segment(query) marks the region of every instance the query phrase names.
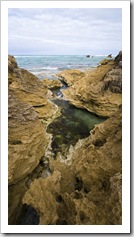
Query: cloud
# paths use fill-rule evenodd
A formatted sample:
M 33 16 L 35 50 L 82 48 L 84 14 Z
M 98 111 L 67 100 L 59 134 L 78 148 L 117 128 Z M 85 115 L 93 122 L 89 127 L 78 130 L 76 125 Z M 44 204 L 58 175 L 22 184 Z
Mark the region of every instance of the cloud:
M 83 54 L 92 52 L 93 54 L 108 50 L 118 53 L 121 48 L 122 33 L 121 30 L 122 26 L 121 17 L 121 9 L 66 9 L 51 9 L 34 9 L 9 9 L 8 22 L 9 48 L 9 53 L 16 54 L 30 54 L 28 53 L 37 54 Z

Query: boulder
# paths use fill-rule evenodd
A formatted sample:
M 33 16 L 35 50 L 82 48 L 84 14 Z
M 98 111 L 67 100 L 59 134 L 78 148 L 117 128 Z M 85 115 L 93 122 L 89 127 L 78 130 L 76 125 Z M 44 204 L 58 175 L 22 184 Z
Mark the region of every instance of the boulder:
M 106 57 L 108 58 L 112 58 L 112 54 L 110 54 Z

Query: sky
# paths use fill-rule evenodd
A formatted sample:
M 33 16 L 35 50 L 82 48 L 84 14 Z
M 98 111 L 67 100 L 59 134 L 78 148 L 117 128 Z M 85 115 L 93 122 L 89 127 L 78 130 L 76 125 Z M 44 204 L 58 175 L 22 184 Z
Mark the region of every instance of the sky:
M 83 55 L 87 54 L 94 55 L 106 55 L 110 54 L 117 55 L 122 48 L 122 9 L 116 8 L 113 9 L 111 8 L 43 8 L 9 8 L 8 11 L 8 48 L 9 54 L 16 55 Z

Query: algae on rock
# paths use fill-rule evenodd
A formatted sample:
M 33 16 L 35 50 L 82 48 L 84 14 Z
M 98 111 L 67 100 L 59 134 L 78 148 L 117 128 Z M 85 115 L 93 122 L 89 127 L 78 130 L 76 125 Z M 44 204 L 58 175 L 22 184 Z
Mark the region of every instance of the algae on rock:
M 53 175 L 44 180 L 42 179 L 36 180 L 36 186 L 33 182 L 23 199 L 23 202 L 33 206 L 37 211 L 41 218 L 40 220 L 40 224 L 63 224 L 106 225 L 120 225 L 121 223 L 122 210 L 121 187 L 121 165 L 122 167 L 121 152 L 121 107 L 115 115 L 95 127 L 92 131 L 90 136 L 79 141 L 70 151 L 70 153 L 65 161 L 60 157 L 58 155 L 56 160 L 50 160 L 50 168 Z M 47 204 L 48 200 L 46 195 L 40 200 L 40 190 L 44 190 L 49 193 L 50 203 L 52 202 L 51 206 Z M 53 182 L 54 178 L 55 187 L 48 185 L 49 182 Z M 42 210 L 42 208 L 47 206 L 48 209 L 45 209 L 45 216 Z M 48 221 L 46 217 L 50 215 L 50 212 L 52 216 Z M 57 180 L 54 172 L 58 172 Z M 38 208 L 36 203 L 40 203 Z M 33 192 L 36 188 L 37 192 Z
M 62 157 L 62 153 L 57 153 L 56 160 L 52 159 L 50 153 L 48 156 L 51 175 L 47 177 L 40 177 L 30 181 L 30 185 L 26 189 L 27 179 L 27 174 L 34 169 L 36 161 L 39 162 L 40 157 L 50 144 L 50 138 L 45 130 L 46 125 L 42 131 L 42 126 L 39 116 L 47 121 L 54 113 L 53 108 L 47 99 L 48 93 L 46 87 L 37 82 L 37 78 L 28 73 L 25 77 L 25 70 L 18 69 L 16 62 L 11 56 L 9 64 L 9 134 L 9 148 L 12 155 L 17 154 L 16 157 L 9 156 L 10 167 L 9 172 L 10 181 L 13 185 L 9 186 L 9 196 L 10 200 L 9 209 L 10 222 L 13 223 L 13 219 L 17 210 L 17 205 L 19 205 L 19 212 L 21 212 L 22 206 L 22 202 L 35 208 L 40 218 L 39 225 L 122 225 L 122 145 L 122 141 L 121 84 L 122 73 L 120 65 L 121 59 L 121 55 L 113 60 L 108 60 L 104 62 L 96 69 L 82 74 L 75 78 L 71 78 L 71 86 L 63 92 L 64 96 L 73 104 L 81 108 L 84 108 L 99 115 L 110 117 L 102 123 L 95 126 L 88 137 L 78 141 L 75 146 L 70 146 L 66 161 Z M 47 113 L 38 111 L 39 108 L 44 109 L 45 106 L 53 110 Z M 18 185 L 21 187 L 20 194 L 17 193 Z M 12 200 L 15 194 L 16 199 Z M 26 78 L 31 78 L 30 82 Z M 30 96 L 28 99 L 27 91 Z M 20 149 L 24 146 L 23 151 Z M 38 112 L 38 114 L 34 110 Z

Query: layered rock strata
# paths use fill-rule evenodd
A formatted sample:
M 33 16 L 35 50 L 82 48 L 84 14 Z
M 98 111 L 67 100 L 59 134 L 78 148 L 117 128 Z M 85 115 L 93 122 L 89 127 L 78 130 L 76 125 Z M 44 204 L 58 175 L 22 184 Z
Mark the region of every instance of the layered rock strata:
M 74 69 L 76 70 L 64 70 L 63 72 L 59 73 L 57 73 L 58 78 L 59 77 L 61 81 L 63 81 L 69 86 L 73 85 L 73 84 L 81 79 L 85 76 L 84 72 L 82 72 L 78 70 Z
M 55 160 L 52 158 L 51 151 L 48 155 L 50 176 L 44 175 L 38 177 L 34 173 L 34 163 L 39 162 L 39 156 L 43 153 L 42 147 L 44 146 L 44 152 L 50 141 L 47 136 L 46 132 L 42 133 L 42 125 L 39 120 L 40 113 L 35 112 L 37 107 L 34 103 L 35 95 L 31 95 L 32 91 L 31 84 L 28 88 L 30 95 L 30 102 L 22 99 L 21 95 L 19 96 L 15 88 L 21 92 L 18 76 L 14 76 L 19 70 L 13 57 L 9 62 L 9 131 L 11 131 L 9 138 L 9 147 L 10 153 L 9 160 L 13 161 L 10 166 L 9 177 L 11 185 L 9 187 L 9 217 L 10 223 L 16 223 L 16 218 L 20 218 L 20 214 L 23 210 L 22 202 L 35 209 L 39 217 L 39 224 L 48 225 L 122 225 L 122 160 L 122 124 L 121 120 L 122 116 L 121 109 L 121 81 L 122 77 L 121 66 L 121 53 L 113 60 L 103 60 L 98 68 L 92 71 L 82 73 L 82 76 L 72 77 L 65 80 L 70 86 L 63 94 L 74 104 L 81 108 L 84 108 L 99 115 L 111 117 L 104 122 L 96 126 L 90 133 L 89 137 L 79 140 L 75 146 L 70 146 L 66 161 L 63 159 L 62 155 L 59 151 Z M 40 93 L 41 98 L 37 98 L 37 104 L 44 102 L 48 95 L 46 87 L 42 84 L 41 91 L 45 88 L 45 97 Z M 32 168 L 34 179 L 29 172 L 26 168 L 26 162 Z M 19 167 L 16 166 L 17 162 L 22 168 L 20 176 L 14 173 L 19 171 Z M 27 87 L 23 85 L 24 93 L 26 94 Z M 19 137 L 19 128 L 23 135 Z M 29 135 L 26 133 L 31 129 Z M 37 153 L 37 160 L 34 158 Z M 34 128 L 30 126 L 34 123 Z M 22 151 L 21 146 L 25 146 Z M 29 150 L 29 145 L 33 148 Z M 16 154 L 16 158 L 11 158 Z M 23 69 L 19 75 L 22 75 Z M 37 91 L 35 88 L 33 94 Z M 30 144 L 27 143 L 30 138 Z M 46 120 L 49 116 L 44 117 Z M 34 152 L 29 156 L 31 151 Z M 20 108 L 15 108 L 19 105 Z M 23 150 L 24 156 L 22 159 Z M 38 154 L 40 148 L 40 155 Z
M 51 138 L 50 134 L 46 134 L 46 126 L 42 124 L 39 118 L 43 118 L 46 123 L 56 115 L 57 109 L 58 107 L 47 100 L 48 93 L 48 89 L 33 75 L 25 70 L 18 67 L 14 57 L 9 55 L 8 60 L 8 125 L 8 173 L 9 195 L 9 224 L 16 223 L 17 218 L 21 212 L 22 208 L 22 198 L 25 192 L 28 188 L 26 184 L 27 179 L 38 165 L 41 159 L 47 151 Z
M 122 89 L 122 71 L 121 66 L 122 54 L 120 53 L 118 57 L 115 58 L 115 60 L 109 60 L 105 59 L 101 61 L 99 66 L 95 69 L 85 72 L 80 72 L 76 74 L 74 70 L 70 70 L 63 72 L 59 75 L 70 87 L 62 91 L 65 99 L 71 101 L 69 102 L 77 107 L 83 108 L 100 116 L 109 117 L 114 114 L 122 103 L 122 97 L 121 93 Z
M 32 74 L 26 70 L 18 67 L 14 57 L 10 56 L 9 55 L 8 61 L 9 65 L 8 76 L 9 87 L 14 93 L 19 100 L 30 105 L 34 107 L 34 110 L 38 113 L 38 117 L 46 120 L 50 119 L 55 116 L 57 111 L 58 111 L 58 107 L 52 103 L 51 103 L 50 99 L 48 102 L 49 95 L 50 97 L 50 92 L 45 84 L 44 84 L 36 77 Z

